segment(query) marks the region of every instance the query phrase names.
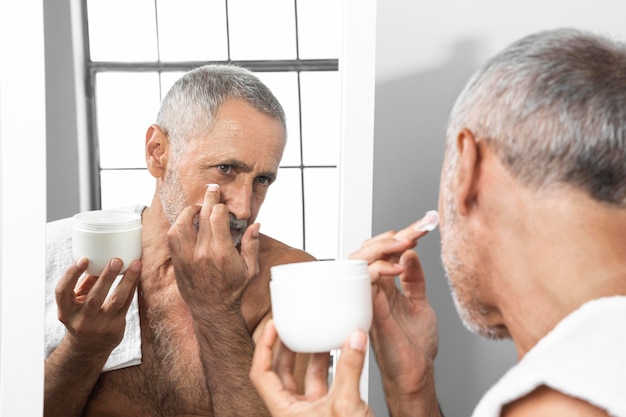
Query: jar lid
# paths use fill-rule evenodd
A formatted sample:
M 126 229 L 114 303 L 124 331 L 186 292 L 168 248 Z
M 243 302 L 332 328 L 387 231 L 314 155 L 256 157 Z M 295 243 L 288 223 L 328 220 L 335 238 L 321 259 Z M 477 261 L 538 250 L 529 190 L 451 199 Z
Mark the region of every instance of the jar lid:
M 332 260 L 330 261 L 309 261 L 276 265 L 271 267 L 271 280 L 276 281 L 295 278 L 300 279 L 312 279 L 316 280 L 333 279 L 340 277 L 343 279 L 370 279 L 366 260 Z
M 73 216 L 73 227 L 77 230 L 100 233 L 109 232 L 120 232 L 136 230 L 142 228 L 141 217 L 138 213 L 127 212 L 116 210 L 95 210 L 86 212 L 79 213 Z

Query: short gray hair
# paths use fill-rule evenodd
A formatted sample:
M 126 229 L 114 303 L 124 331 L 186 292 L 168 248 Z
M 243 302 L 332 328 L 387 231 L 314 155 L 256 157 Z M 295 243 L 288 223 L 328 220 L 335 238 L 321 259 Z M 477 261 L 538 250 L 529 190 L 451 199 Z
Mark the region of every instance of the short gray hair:
M 266 85 L 262 83 L 258 77 L 248 70 L 234 65 L 219 65 L 211 64 L 196 68 L 183 75 L 170 89 L 163 100 L 157 118 L 157 123 L 168 135 L 172 144 L 173 158 L 177 157 L 185 144 L 195 136 L 202 134 L 208 130 L 220 105 L 228 99 L 243 99 L 255 109 L 281 122 L 286 136 L 286 124 L 284 111 L 280 103 Z
M 466 127 L 480 140 L 485 140 L 512 175 L 525 185 L 538 189 L 561 185 L 569 185 L 583 190 L 596 200 L 626 206 L 626 45 L 595 34 L 572 29 L 557 29 L 536 33 L 519 40 L 488 61 L 469 81 L 459 97 L 451 113 L 447 129 L 448 160 L 456 160 L 454 141 L 459 130 Z

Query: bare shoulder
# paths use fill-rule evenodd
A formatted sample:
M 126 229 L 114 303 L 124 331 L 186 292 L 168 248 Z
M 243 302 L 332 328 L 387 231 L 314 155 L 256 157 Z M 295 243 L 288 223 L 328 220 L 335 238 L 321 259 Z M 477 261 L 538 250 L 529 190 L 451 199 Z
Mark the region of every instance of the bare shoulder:
M 545 415 L 560 415 L 594 417 L 608 417 L 609 415 L 606 411 L 578 398 L 570 396 L 545 386 L 541 386 L 526 396 L 510 403 L 503 408 L 501 415 L 503 417 L 519 417 Z
M 266 235 L 261 234 L 260 238 L 259 261 L 266 265 L 271 266 L 281 264 L 311 261 L 317 260 L 312 255 L 302 250 L 290 246 Z

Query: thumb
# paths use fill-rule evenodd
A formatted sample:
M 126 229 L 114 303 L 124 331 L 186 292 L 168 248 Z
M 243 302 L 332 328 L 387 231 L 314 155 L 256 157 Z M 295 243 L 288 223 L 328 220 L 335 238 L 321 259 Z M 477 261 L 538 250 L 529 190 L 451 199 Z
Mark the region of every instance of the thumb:
M 248 270 L 249 276 L 253 276 L 257 274 L 259 270 L 258 257 L 260 242 L 259 236 L 260 234 L 260 224 L 254 223 L 248 227 L 242 239 L 241 248 L 241 253 Z
M 350 336 L 343 346 L 337 364 L 336 373 L 333 384 L 331 388 L 333 395 L 337 395 L 347 401 L 347 403 L 355 406 L 361 402 L 360 389 L 360 379 L 365 359 L 368 339 L 366 333 L 361 330 L 355 330 Z

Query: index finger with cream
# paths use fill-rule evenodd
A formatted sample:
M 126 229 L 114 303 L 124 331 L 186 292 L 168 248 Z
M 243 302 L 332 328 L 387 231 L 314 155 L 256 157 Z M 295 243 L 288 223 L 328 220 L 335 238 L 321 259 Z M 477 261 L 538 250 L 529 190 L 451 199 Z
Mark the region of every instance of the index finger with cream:
M 424 217 L 413 224 L 399 231 L 394 236 L 394 240 L 414 241 L 436 228 L 439 222 L 439 216 L 438 212 L 434 210 L 429 210 L 424 216 Z

